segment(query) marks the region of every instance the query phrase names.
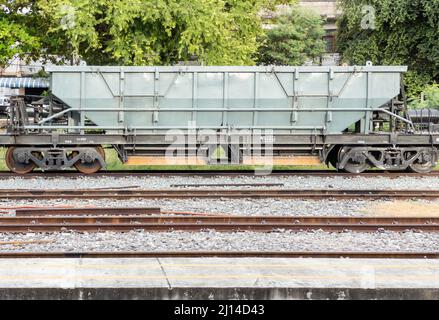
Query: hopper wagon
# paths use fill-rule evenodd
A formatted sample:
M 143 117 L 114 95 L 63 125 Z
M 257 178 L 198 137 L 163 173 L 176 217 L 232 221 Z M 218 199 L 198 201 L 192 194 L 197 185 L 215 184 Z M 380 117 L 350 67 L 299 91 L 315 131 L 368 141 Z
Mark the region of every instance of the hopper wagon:
M 367 66 L 173 66 L 153 67 L 95 66 L 50 66 L 45 69 L 49 76 L 49 93 L 41 97 L 11 96 L 6 122 L 0 137 L 0 145 L 7 148 L 5 160 L 10 171 L 24 174 L 36 168 L 55 170 L 74 168 L 87 175 L 106 167 L 104 148 L 114 148 L 122 162 L 129 165 L 180 164 L 194 164 L 198 165 L 222 163 L 257 165 L 295 165 L 325 163 L 350 173 L 360 173 L 370 168 L 386 170 L 409 170 L 422 173 L 431 171 L 437 163 L 439 135 L 437 122 L 419 124 L 411 119 L 404 102 L 401 88 L 402 74 L 408 70 L 403 66 Z

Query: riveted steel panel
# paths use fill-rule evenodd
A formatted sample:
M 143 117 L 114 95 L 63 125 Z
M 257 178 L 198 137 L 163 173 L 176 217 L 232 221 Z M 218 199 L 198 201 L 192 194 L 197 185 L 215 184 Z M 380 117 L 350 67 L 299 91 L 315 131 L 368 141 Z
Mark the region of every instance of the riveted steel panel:
M 128 67 L 84 66 L 80 67 L 49 67 L 45 69 L 51 74 L 51 92 L 65 102 L 73 111 L 78 112 L 101 128 L 122 129 L 134 129 L 138 132 L 158 132 L 174 129 L 186 130 L 190 124 L 201 129 L 225 130 L 230 129 L 273 129 L 275 133 L 310 133 L 314 132 L 339 133 L 357 121 L 371 117 L 373 110 L 388 102 L 400 92 L 400 74 L 406 71 L 406 67 L 388 66 L 332 67 L 158 67 Z

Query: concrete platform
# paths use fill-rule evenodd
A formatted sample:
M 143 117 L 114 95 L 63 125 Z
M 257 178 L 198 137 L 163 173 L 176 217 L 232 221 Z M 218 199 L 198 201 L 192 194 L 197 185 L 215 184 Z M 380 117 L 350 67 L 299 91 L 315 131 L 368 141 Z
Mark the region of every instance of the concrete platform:
M 86 259 L 55 258 L 51 259 L 0 259 L 0 299 L 197 299 L 439 299 L 439 260 L 359 259 L 282 259 L 260 258 L 166 258 Z

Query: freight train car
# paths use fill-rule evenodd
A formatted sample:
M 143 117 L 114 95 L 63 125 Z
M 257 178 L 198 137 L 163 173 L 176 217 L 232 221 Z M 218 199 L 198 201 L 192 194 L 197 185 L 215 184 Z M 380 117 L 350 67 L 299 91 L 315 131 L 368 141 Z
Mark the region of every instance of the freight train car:
M 431 125 L 418 126 L 411 120 L 401 99 L 401 78 L 407 68 L 403 66 L 368 66 L 346 66 L 334 67 L 312 66 L 204 67 L 192 66 L 154 67 L 89 66 L 68 67 L 62 66 L 47 67 L 46 71 L 50 76 L 50 92 L 48 96 L 30 101 L 27 97 L 12 97 L 5 132 L 0 135 L 0 145 L 7 147 L 6 162 L 12 172 L 27 173 L 38 167 L 44 170 L 74 168 L 84 173 L 93 173 L 105 167 L 104 147 L 114 148 L 122 161 L 128 164 L 209 164 L 221 162 L 239 164 L 305 164 L 323 162 L 352 173 L 360 173 L 372 167 L 387 170 L 412 170 L 418 172 L 429 172 L 437 164 L 439 135 Z M 223 153 L 218 157 L 219 146 Z

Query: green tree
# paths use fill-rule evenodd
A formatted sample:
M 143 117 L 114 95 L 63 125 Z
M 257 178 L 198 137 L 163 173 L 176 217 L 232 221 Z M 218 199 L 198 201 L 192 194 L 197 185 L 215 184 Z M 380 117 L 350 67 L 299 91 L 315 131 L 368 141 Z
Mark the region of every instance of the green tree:
M 173 64 L 178 61 L 197 60 L 209 65 L 254 64 L 254 57 L 259 45 L 258 36 L 263 32 L 259 12 L 263 7 L 272 7 L 278 3 L 288 3 L 288 0 L 133 0 L 126 1 L 120 0 L 2 0 L 3 7 L 8 9 L 8 20 L 13 21 L 18 20 L 27 28 L 30 35 L 37 38 L 42 50 L 41 55 L 47 58 L 58 56 L 74 60 L 83 59 L 89 64 L 130 65 L 160 65 Z M 20 14 L 21 9 L 26 7 L 27 15 Z
M 421 98 L 414 98 L 410 99 L 409 103 L 409 107 L 417 109 L 424 108 L 439 108 L 439 84 L 435 83 L 435 84 L 428 86 L 422 91 Z
M 416 96 L 428 85 L 439 79 L 439 1 L 425 0 L 339 0 L 339 4 L 343 14 L 339 21 L 339 29 L 337 45 L 344 61 L 351 64 L 364 64 L 368 59 L 375 64 L 390 65 L 408 65 L 410 72 L 405 76 L 408 96 Z
M 29 57 L 30 54 L 34 54 L 40 48 L 39 45 L 38 38 L 33 36 L 29 34 L 27 30 L 20 25 L 12 22 L 7 19 L 0 14 L 0 67 L 6 67 L 11 58 L 15 56 L 23 58 Z
M 259 63 L 267 65 L 301 65 L 308 61 L 321 56 L 325 51 L 325 43 L 322 38 L 325 34 L 323 27 L 323 22 L 320 16 L 312 11 L 299 8 L 298 6 L 293 6 L 290 13 L 286 15 L 282 15 L 277 18 L 274 25 L 267 31 L 260 49 Z

